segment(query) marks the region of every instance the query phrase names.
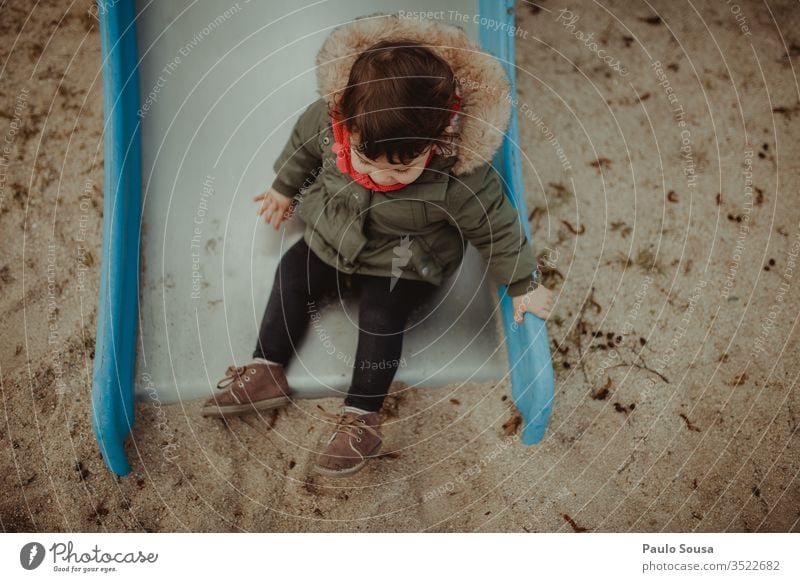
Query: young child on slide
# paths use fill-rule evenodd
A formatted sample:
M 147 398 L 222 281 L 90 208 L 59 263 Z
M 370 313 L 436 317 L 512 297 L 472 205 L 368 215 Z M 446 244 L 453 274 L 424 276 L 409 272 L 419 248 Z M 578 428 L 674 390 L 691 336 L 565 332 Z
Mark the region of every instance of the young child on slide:
M 287 405 L 292 395 L 284 371 L 309 324 L 309 305 L 346 287 L 356 291 L 359 304 L 358 341 L 351 383 L 341 413 L 332 416 L 332 431 L 316 461 L 316 471 L 327 476 L 348 475 L 360 470 L 381 444 L 379 411 L 399 365 L 404 328 L 410 311 L 430 296 L 460 266 L 468 241 L 485 257 L 491 277 L 513 297 L 514 319 L 520 323 L 526 310 L 547 320 L 552 310 L 552 292 L 537 283 L 536 260 L 514 208 L 504 193 L 501 180 L 490 163 L 505 134 L 510 112 L 509 83 L 497 60 L 479 50 L 460 28 L 432 21 L 404 20 L 394 16 L 360 18 L 333 31 L 316 58 L 320 97 L 303 111 L 274 167 L 277 175 L 270 189 L 254 199 L 261 203 L 257 213 L 276 228 L 292 214 L 292 204 L 305 224 L 304 237 L 286 251 L 279 263 L 251 364 L 230 367 L 218 387 L 224 391 L 205 402 L 204 416 L 232 415 Z

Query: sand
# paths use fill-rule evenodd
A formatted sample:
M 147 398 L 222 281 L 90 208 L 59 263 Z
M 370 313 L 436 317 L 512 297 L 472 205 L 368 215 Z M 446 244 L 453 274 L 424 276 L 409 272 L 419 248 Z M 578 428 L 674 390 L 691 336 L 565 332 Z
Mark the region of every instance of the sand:
M 537 252 L 553 261 L 544 278 L 558 299 L 549 328 L 557 383 L 551 426 L 541 444 L 521 446 L 507 382 L 458 386 L 437 390 L 404 390 L 399 383 L 385 410 L 386 453 L 348 481 L 312 475 L 313 448 L 323 429 L 317 406 L 333 411 L 337 400 L 301 401 L 278 414 L 221 421 L 200 418 L 198 402 L 166 406 L 140 402 L 129 450 L 134 472 L 119 479 L 106 470 L 91 432 L 90 389 L 100 264 L 103 164 L 99 33 L 87 0 L 65 7 L 14 1 L 0 8 L 0 132 L 8 145 L 0 188 L 0 386 L 2 390 L 0 527 L 5 531 L 469 531 L 554 532 L 639 531 L 800 532 L 800 470 L 797 317 L 800 294 L 793 254 L 800 240 L 798 148 L 800 25 L 795 2 L 684 3 L 574 2 L 569 7 L 550 1 L 517 6 L 518 110 L 529 208 Z M 742 170 L 752 167 L 751 189 Z

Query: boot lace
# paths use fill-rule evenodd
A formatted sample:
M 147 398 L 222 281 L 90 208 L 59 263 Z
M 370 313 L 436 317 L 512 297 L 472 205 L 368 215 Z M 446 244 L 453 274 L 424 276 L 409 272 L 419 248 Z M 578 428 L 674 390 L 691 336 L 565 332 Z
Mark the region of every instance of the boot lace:
M 246 366 L 229 366 L 226 371 L 224 378 L 217 383 L 217 388 L 223 390 L 229 388 L 235 381 L 240 387 L 244 387 L 243 381 L 249 381 L 249 376 L 255 373 L 255 370 Z
M 361 435 L 366 431 L 372 434 L 378 438 L 382 438 L 377 429 L 367 424 L 363 418 L 355 413 L 351 412 L 330 413 L 320 408 L 323 416 L 331 421 L 335 424 L 334 435 L 341 433 L 353 438 L 358 442 L 362 440 Z

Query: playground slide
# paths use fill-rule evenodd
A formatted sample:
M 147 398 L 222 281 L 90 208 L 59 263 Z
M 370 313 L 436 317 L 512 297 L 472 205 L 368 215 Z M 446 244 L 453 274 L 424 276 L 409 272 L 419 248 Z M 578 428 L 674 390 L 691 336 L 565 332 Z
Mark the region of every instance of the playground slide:
M 122 476 L 131 470 L 123 447 L 134 421 L 134 399 L 150 398 L 165 403 L 206 398 L 229 363 L 248 361 L 279 258 L 303 233 L 298 217 L 276 230 L 259 223 L 252 198 L 273 181 L 272 165 L 301 111 L 317 97 L 314 58 L 331 29 L 356 17 L 375 13 L 435 11 L 458 25 L 501 60 L 514 84 L 513 2 L 258 2 L 140 2 L 100 1 L 105 117 L 105 208 L 100 299 L 93 390 L 94 428 L 103 457 L 111 470 Z M 404 338 L 403 361 L 395 380 L 423 388 L 511 378 L 512 395 L 524 418 L 522 443 L 538 443 L 546 428 L 553 396 L 552 368 L 545 322 L 529 313 L 522 325 L 514 325 L 510 300 L 500 285 L 497 305 L 481 256 L 470 246 L 463 265 L 431 303 L 416 313 Z M 347 392 L 357 336 L 357 304 L 349 301 L 324 307 L 286 370 L 289 383 L 301 397 L 330 396 Z M 509 194 L 530 237 L 520 169 L 515 116 L 494 163 L 506 181 Z M 496 317 L 501 317 L 505 334 L 497 334 Z

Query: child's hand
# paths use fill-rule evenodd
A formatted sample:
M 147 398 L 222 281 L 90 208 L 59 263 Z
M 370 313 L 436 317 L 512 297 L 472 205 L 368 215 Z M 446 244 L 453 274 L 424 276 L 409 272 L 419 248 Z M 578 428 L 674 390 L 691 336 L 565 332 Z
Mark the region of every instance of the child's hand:
M 290 218 L 292 214 L 292 204 L 293 198 L 284 195 L 271 188 L 265 192 L 254 197 L 254 201 L 261 203 L 257 211 L 258 216 L 264 215 L 264 220 L 266 224 L 274 223 L 275 230 L 278 229 L 282 221 Z
M 552 291 L 541 285 L 539 287 L 523 295 L 512 297 L 514 313 L 514 319 L 516 323 L 522 324 L 525 312 L 530 312 L 545 320 L 549 318 L 552 308 Z

